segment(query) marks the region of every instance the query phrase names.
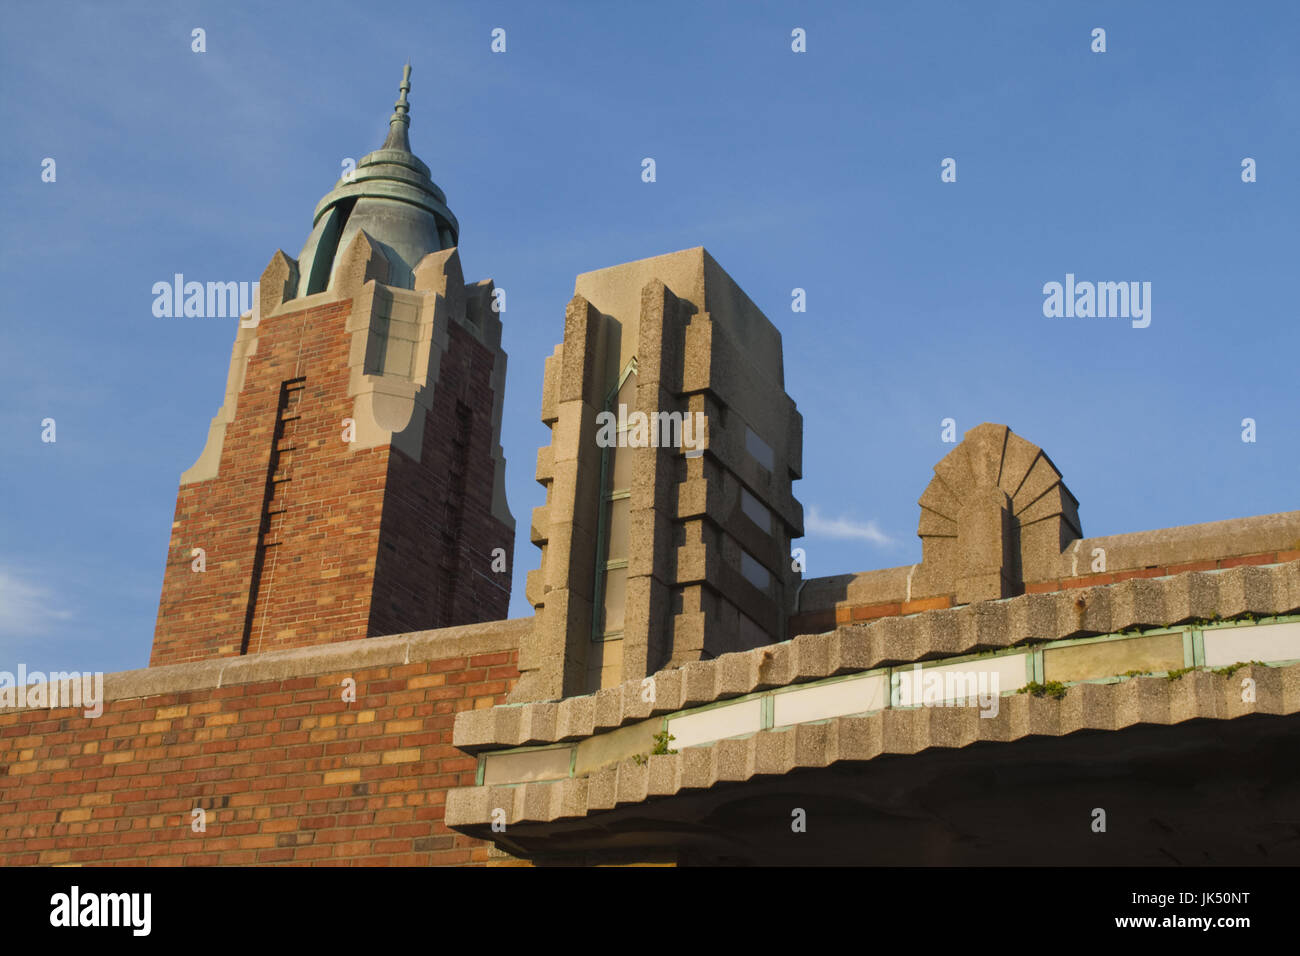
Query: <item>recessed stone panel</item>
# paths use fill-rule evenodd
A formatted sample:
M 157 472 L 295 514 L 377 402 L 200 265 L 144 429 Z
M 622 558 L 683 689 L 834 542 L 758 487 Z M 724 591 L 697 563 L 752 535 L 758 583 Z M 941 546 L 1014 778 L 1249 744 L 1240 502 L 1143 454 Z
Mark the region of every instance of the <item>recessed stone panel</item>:
M 774 723 L 776 727 L 883 709 L 888 703 L 888 687 L 884 674 L 839 681 L 774 695 Z
M 662 720 L 655 719 L 639 723 L 610 732 L 589 737 L 578 744 L 574 775 L 583 776 L 599 768 L 622 760 L 634 754 L 649 754 L 655 747 L 654 735 L 662 728 Z M 671 745 L 676 748 L 675 742 Z
M 567 747 L 491 755 L 486 758 L 483 781 L 485 786 L 497 784 L 559 779 L 568 777 L 572 758 L 572 747 Z
M 761 699 L 754 699 L 739 703 L 713 708 L 670 720 L 668 728 L 670 734 L 676 739 L 670 742 L 670 748 L 679 750 L 684 748 L 761 730 Z
M 1204 634 L 1205 662 L 1208 666 L 1221 667 L 1235 663 L 1253 661 L 1274 662 L 1300 659 L 1300 621 L 1280 624 L 1206 630 Z
M 903 707 L 916 706 L 929 701 L 950 701 L 982 692 L 999 694 L 1020 689 L 1026 682 L 1026 654 L 1017 654 L 1008 656 L 971 660 L 958 663 L 919 668 L 896 668 L 892 675 L 897 688 L 896 706 Z
M 1181 632 L 1133 639 L 1096 642 L 1068 647 L 1051 648 L 1044 651 L 1044 679 L 1048 681 L 1081 681 L 1122 675 L 1131 671 L 1159 672 L 1182 668 L 1185 663 L 1183 636 Z

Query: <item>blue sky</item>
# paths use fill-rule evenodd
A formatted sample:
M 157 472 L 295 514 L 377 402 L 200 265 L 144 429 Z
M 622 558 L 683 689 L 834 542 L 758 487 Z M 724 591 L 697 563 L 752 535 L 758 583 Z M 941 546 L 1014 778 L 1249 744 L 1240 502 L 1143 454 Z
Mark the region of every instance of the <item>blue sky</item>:
M 1078 500 L 1085 535 L 1111 534 L 1295 509 L 1300 473 L 1296 275 L 1300 140 L 1300 5 L 1292 3 L 695 3 L 336 3 L 8 4 L 0 47 L 3 219 L 0 223 L 0 666 L 121 670 L 148 662 L 179 473 L 195 461 L 222 396 L 235 325 L 228 319 L 155 319 L 150 288 L 178 272 L 202 280 L 257 279 L 277 248 L 296 257 L 345 157 L 357 158 L 381 144 L 405 59 L 413 63 L 411 142 L 459 217 L 466 279 L 492 278 L 509 293 L 503 342 L 510 358 L 503 427 L 509 501 L 518 524 L 512 616 L 528 614 L 522 578 L 539 561 L 526 527 L 544 492 L 532 479 L 537 448 L 549 439 L 539 419 L 542 362 L 560 338 L 576 273 L 703 244 L 783 333 L 787 389 L 804 415 L 804 476 L 795 493 L 818 519 L 802 542 L 814 577 L 917 562 L 917 500 L 943 454 L 939 422 L 1000 422 L 1047 450 Z M 1085 280 L 1151 282 L 1151 326 L 1135 330 L 1127 320 L 1044 318 L 1042 286 L 1069 273 Z M 957 183 L 939 181 L 944 157 L 957 160 Z M 1258 182 L 1241 182 L 1242 158 L 1257 160 Z M 44 417 L 56 418 L 57 443 L 39 440 Z M 807 312 L 790 311 L 792 288 L 807 290 Z M 641 182 L 642 158 L 656 159 L 657 183 Z M 1257 442 L 1241 442 L 1242 418 L 1257 420 Z M 807 53 L 791 52 L 793 28 L 807 30 Z M 494 27 L 506 29 L 506 53 L 489 51 Z M 1106 29 L 1106 53 L 1090 52 L 1093 28 Z M 205 29 L 207 53 L 191 52 L 192 28 Z M 41 182 L 43 158 L 57 160 L 57 182 Z

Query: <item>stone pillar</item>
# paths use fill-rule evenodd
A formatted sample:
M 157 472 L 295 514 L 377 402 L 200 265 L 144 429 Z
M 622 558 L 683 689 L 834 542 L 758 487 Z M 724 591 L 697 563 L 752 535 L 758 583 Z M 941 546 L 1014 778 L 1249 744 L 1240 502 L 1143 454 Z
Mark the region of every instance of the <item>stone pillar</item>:
M 548 489 L 547 504 L 533 513 L 532 540 L 542 548 L 541 568 L 528 576 L 528 596 L 536 611 L 536 626 L 520 652 L 521 677 L 512 701 L 555 699 L 642 678 L 662 667 L 782 640 L 797 586 L 789 555 L 791 538 L 802 535 L 802 511 L 790 490 L 801 469 L 801 419 L 783 388 L 780 334 L 703 249 L 695 249 L 580 275 L 566 316 L 565 339 L 546 364 L 542 418 L 552 429 L 552 442 L 539 453 L 537 478 Z M 620 416 L 617 447 L 599 446 L 597 422 Z M 638 415 L 649 443 L 636 440 Z

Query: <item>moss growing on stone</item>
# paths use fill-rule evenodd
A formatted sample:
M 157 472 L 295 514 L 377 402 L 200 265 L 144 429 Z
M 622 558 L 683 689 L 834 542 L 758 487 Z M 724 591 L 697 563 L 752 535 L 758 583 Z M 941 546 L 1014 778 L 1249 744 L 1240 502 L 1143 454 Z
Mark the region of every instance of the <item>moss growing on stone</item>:
M 1043 683 L 1035 682 L 1029 682 L 1016 693 L 1029 693 L 1036 697 L 1050 696 L 1058 700 L 1063 698 L 1068 691 L 1068 687 L 1060 681 L 1048 681 Z

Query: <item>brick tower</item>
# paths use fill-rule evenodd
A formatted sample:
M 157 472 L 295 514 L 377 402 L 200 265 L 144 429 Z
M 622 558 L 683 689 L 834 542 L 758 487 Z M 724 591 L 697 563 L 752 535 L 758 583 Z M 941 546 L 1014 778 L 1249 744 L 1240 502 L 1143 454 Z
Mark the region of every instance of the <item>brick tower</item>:
M 297 262 L 278 250 L 263 274 L 253 310 L 240 318 L 223 401 L 198 461 L 181 476 L 150 665 L 177 663 L 505 618 L 509 600 L 515 523 L 506 504 L 500 429 L 506 362 L 493 282 L 464 283 L 458 256 L 458 223 L 409 142 L 408 65 L 386 140 L 319 202 L 309 237 Z

